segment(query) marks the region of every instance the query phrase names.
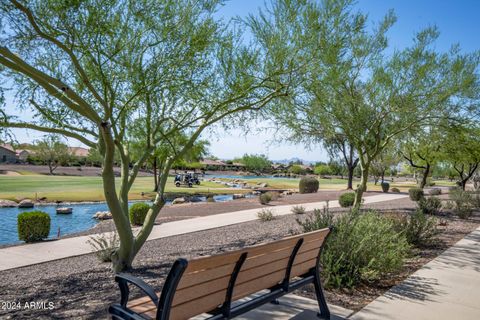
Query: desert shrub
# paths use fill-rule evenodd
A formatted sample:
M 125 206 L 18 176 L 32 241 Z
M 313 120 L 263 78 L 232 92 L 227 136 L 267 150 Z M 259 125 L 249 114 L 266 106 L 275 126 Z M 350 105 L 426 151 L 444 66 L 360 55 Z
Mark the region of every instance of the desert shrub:
M 334 225 L 334 216 L 329 210 L 328 202 L 327 204 L 322 210 L 318 209 L 314 209 L 313 213 L 308 216 L 302 220 L 297 218 L 296 221 L 302 228 L 304 232 L 309 232 L 329 227 Z
M 315 193 L 318 191 L 319 187 L 319 180 L 313 177 L 303 177 L 300 179 L 299 186 L 299 192 L 303 194 L 304 193 Z
M 51 220 L 50 216 L 46 213 L 41 211 L 33 211 L 29 212 L 25 212 L 21 213 L 17 216 L 17 223 L 19 239 L 24 241 L 28 243 L 31 242 L 39 241 L 48 237 L 50 230 Z
M 281 197 L 279 192 L 275 191 L 270 191 L 266 193 L 270 195 L 270 197 L 271 201 L 275 201 L 279 199 Z
M 396 187 L 392 187 L 394 188 L 391 188 L 391 192 L 396 193 L 400 193 L 400 189 Z
M 87 242 L 89 243 L 96 257 L 102 262 L 112 262 L 112 256 L 117 249 L 120 245 L 120 240 L 117 232 L 108 232 L 106 233 L 101 233 L 97 235 L 91 236 Z
M 264 205 L 268 204 L 272 199 L 271 195 L 268 191 L 267 193 L 264 193 L 260 194 L 259 199 L 260 203 Z
M 208 195 L 206 199 L 207 202 L 215 202 L 215 199 L 213 195 Z
M 432 188 L 429 192 L 430 195 L 441 195 L 442 191 L 440 188 Z
M 405 234 L 396 230 L 394 221 L 373 211 L 362 213 L 353 211 L 340 216 L 334 221 L 334 227 L 332 233 L 325 243 L 321 258 L 323 276 L 326 287 L 345 288 L 351 288 L 362 282 L 369 282 L 374 281 L 390 273 L 397 271 L 402 267 L 410 249 Z
M 423 212 L 418 208 L 412 216 L 405 216 L 404 220 L 399 224 L 399 228 L 403 230 L 404 233 L 409 244 L 419 247 L 431 244 L 434 237 L 437 233 L 436 222 L 436 218 L 432 217 L 429 217 Z
M 296 205 L 298 206 L 293 206 L 291 210 L 292 213 L 297 214 L 305 214 L 306 210 L 305 207 L 301 206 L 302 205 Z
M 349 207 L 353 206 L 355 199 L 355 193 L 353 192 L 343 193 L 339 198 L 339 203 L 341 207 Z
M 263 209 L 257 213 L 258 218 L 263 222 L 271 221 L 275 219 L 275 216 L 273 215 L 273 211 L 269 209 Z
M 129 210 L 130 221 L 132 225 L 143 225 L 144 222 L 147 214 L 150 208 L 150 207 L 147 203 L 141 202 L 139 202 L 132 205 Z
M 434 215 L 439 213 L 441 208 L 442 208 L 442 204 L 441 200 L 437 197 L 431 196 L 433 197 L 425 198 L 425 197 L 420 199 L 417 203 L 418 204 L 418 208 L 425 214 Z
M 473 207 L 473 208 L 478 209 L 480 208 L 480 192 L 478 191 L 472 191 L 471 193 L 470 191 L 471 199 L 471 203 Z
M 409 190 L 409 196 L 412 201 L 420 201 L 420 199 L 424 198 L 424 192 L 422 188 L 412 188 L 410 189 Z
M 385 194 L 386 193 L 389 191 L 390 185 L 388 182 L 383 182 L 381 184 L 382 190 Z
M 465 191 L 460 188 L 453 188 L 450 190 L 449 197 L 451 201 L 450 206 L 456 214 L 462 219 L 466 219 L 470 217 L 473 213 L 474 206 L 473 205 L 474 200 L 473 196 L 469 193 Z

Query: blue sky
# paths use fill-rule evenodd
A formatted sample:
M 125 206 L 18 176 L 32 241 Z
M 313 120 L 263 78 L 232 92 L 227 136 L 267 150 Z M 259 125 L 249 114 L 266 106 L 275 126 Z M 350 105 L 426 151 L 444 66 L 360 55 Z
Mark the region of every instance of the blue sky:
M 416 32 L 426 27 L 434 25 L 438 26 L 440 33 L 436 48 L 441 51 L 448 50 L 452 44 L 459 43 L 464 52 L 471 52 L 480 49 L 480 20 L 478 16 L 480 12 L 480 1 L 474 0 L 419 0 L 415 1 L 409 0 L 361 0 L 357 2 L 356 7 L 369 15 L 371 24 L 380 20 L 390 9 L 394 9 L 398 20 L 389 32 L 390 44 L 393 48 L 402 48 L 410 44 Z M 286 143 L 276 144 L 268 143 L 274 138 L 272 133 L 250 133 L 246 136 L 236 129 L 228 132 L 219 131 L 214 135 L 203 135 L 211 141 L 211 151 L 215 156 L 228 159 L 248 153 L 265 153 L 272 159 L 281 159 L 297 157 L 312 161 L 317 160 L 324 160 L 328 158 L 326 153 L 320 146 L 309 150 L 302 145 L 291 145 Z M 264 7 L 264 0 L 230 0 L 222 7 L 218 14 L 228 19 L 238 15 L 242 17 L 258 11 L 258 7 Z M 17 130 L 16 134 L 19 141 L 30 141 L 40 137 L 38 133 L 31 132 L 24 130 Z M 69 141 L 72 146 L 81 145 L 77 142 Z

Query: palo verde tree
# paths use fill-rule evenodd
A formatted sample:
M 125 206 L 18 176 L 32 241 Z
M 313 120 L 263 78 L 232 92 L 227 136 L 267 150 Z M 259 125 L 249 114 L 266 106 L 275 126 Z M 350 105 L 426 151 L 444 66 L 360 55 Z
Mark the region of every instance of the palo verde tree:
M 341 135 L 355 148 L 361 171 L 361 180 L 355 196 L 355 206 L 359 208 L 363 193 L 366 189 L 372 163 L 393 140 L 427 122 L 431 123 L 437 119 L 462 113 L 457 110 L 466 106 L 463 102 L 478 99 L 478 75 L 476 71 L 479 61 L 478 54 L 462 54 L 456 46 L 446 53 L 439 53 L 432 49 L 439 32 L 434 28 L 429 28 L 418 33 L 410 47 L 387 54 L 388 42 L 386 33 L 397 19 L 391 11 L 373 28 L 368 27 L 367 15 L 353 11 L 351 0 L 335 1 L 285 1 L 274 4 L 273 18 L 264 21 L 264 32 L 272 32 L 288 43 L 296 43 L 303 51 L 302 59 L 295 62 L 302 67 L 303 80 L 299 86 L 293 89 L 289 99 L 284 103 L 275 104 L 270 110 L 276 122 L 300 137 L 316 132 L 315 137 L 327 138 L 336 135 Z M 275 26 L 286 25 L 290 26 L 287 31 Z M 299 35 L 297 30 L 303 30 Z
M 174 162 L 188 152 L 203 131 L 214 123 L 236 119 L 238 115 L 261 109 L 274 100 L 286 95 L 292 74 L 288 64 L 269 63 L 285 53 L 277 51 L 274 43 L 268 48 L 244 43 L 239 36 L 243 31 L 240 27 L 227 25 L 213 17 L 221 0 L 162 0 L 101 0 L 64 2 L 52 0 L 30 1 L 5 0 L 0 2 L 0 16 L 2 28 L 0 54 L 1 78 L 10 80 L 17 99 L 15 108 L 29 110 L 33 117 L 32 121 L 23 121 L 10 112 L 0 121 L 0 128 L 24 128 L 59 134 L 79 141 L 92 148 L 97 148 L 102 157 L 102 174 L 104 195 L 120 238 L 120 245 L 112 257 L 114 271 L 129 269 L 135 256 L 148 238 L 158 214 L 165 203 L 164 192 L 169 170 Z M 157 194 L 140 230 L 134 234 L 128 216 L 128 194 L 140 169 L 158 146 L 166 144 L 179 135 L 184 135 L 189 138 L 176 153 L 171 155 L 163 166 Z M 127 146 L 132 137 L 129 124 L 142 117 L 141 126 L 145 128 L 144 152 L 133 159 Z M 117 188 L 114 170 L 115 155 L 120 158 L 120 182 Z
M 67 163 L 72 157 L 72 156 L 67 145 L 61 141 L 60 137 L 56 135 L 48 135 L 42 139 L 36 142 L 34 148 L 34 155 L 35 159 L 40 161 L 48 166 L 50 175 L 53 175 L 55 171 L 59 165 Z

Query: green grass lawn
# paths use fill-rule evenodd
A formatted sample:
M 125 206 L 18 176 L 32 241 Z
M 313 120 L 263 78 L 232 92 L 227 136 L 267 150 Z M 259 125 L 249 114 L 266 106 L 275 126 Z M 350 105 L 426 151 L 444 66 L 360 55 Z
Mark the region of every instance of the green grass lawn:
M 243 181 L 248 183 L 252 185 L 256 185 L 258 183 L 267 183 L 269 187 L 273 188 L 284 189 L 298 189 L 299 179 L 291 178 L 261 178 L 257 179 L 244 179 Z M 346 189 L 347 181 L 346 179 L 332 178 L 334 179 L 320 179 L 320 190 L 341 190 Z M 402 191 L 406 191 L 410 188 L 415 187 L 416 185 L 415 181 L 400 181 L 391 183 L 390 188 L 394 187 L 398 188 Z M 376 185 L 372 182 L 368 182 L 368 190 L 375 191 L 381 191 L 380 182 Z M 456 183 L 447 181 L 441 180 L 443 181 L 432 181 L 437 185 L 452 186 Z M 354 180 L 354 188 L 359 182 L 359 180 Z M 230 179 L 224 179 L 227 180 L 232 180 Z
M 54 176 L 36 175 L 24 175 L 20 176 L 0 176 L 0 199 L 12 199 L 33 198 L 31 199 L 46 197 L 48 201 L 100 201 L 104 200 L 102 181 L 101 177 Z M 173 177 L 170 177 L 167 183 L 166 192 L 191 193 L 214 193 L 221 194 L 238 192 L 238 189 L 231 189 L 215 183 L 205 181 L 199 186 L 195 186 L 191 188 L 185 187 L 175 187 L 173 183 Z M 129 199 L 142 199 L 141 193 L 144 192 L 148 196 L 153 196 L 153 177 L 138 177 L 135 182 L 129 194 Z M 119 179 L 117 181 L 119 185 Z

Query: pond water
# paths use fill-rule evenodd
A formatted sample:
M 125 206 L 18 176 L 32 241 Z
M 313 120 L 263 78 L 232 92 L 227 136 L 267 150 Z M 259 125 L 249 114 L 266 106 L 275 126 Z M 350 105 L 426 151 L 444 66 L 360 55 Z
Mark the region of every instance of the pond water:
M 60 228 L 60 234 L 63 235 L 84 231 L 91 228 L 99 222 L 92 217 L 97 211 L 108 211 L 108 207 L 106 203 L 86 203 L 80 204 L 60 205 L 63 207 L 69 207 L 73 208 L 73 214 L 56 214 L 57 205 L 43 205 L 37 206 L 33 209 L 9 208 L 0 208 L 0 216 L 1 220 L 0 227 L 0 245 L 23 243 L 18 240 L 17 223 L 17 217 L 19 213 L 27 211 L 38 210 L 43 211 L 49 214 L 51 218 L 51 225 L 49 238 L 56 238 Z M 233 200 L 233 195 L 214 195 L 215 202 L 224 202 Z M 202 196 L 193 196 L 191 202 L 201 202 L 206 201 L 206 197 Z M 171 201 L 167 201 L 167 205 L 171 205 Z

